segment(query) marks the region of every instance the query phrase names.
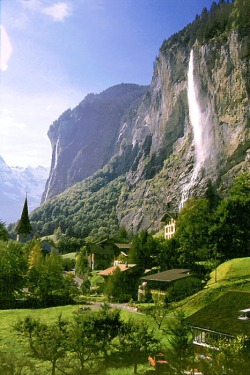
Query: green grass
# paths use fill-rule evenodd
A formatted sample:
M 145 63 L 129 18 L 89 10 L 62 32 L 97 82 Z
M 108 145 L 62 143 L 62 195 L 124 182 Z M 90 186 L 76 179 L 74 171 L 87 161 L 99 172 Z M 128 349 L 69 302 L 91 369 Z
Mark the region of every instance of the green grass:
M 236 290 L 250 292 L 250 257 L 246 258 L 242 258 L 231 260 L 220 265 L 217 269 L 217 271 L 213 271 L 210 276 L 211 277 L 204 289 L 193 295 L 173 305 L 175 308 L 184 310 L 186 315 L 189 316 L 210 303 L 221 296 L 225 293 L 231 290 Z M 215 282 L 215 275 L 217 272 L 217 282 Z
M 211 285 L 215 283 L 215 277 L 217 280 L 217 282 L 222 282 L 229 281 L 233 279 L 238 279 L 246 277 L 249 278 L 250 276 L 250 257 L 246 257 L 248 258 L 240 258 L 231 260 L 224 263 L 219 266 L 216 270 L 211 273 L 211 278 L 209 282 L 208 281 L 208 285 Z
M 71 259 L 75 260 L 76 252 L 72 252 L 72 253 L 63 254 L 62 257 L 64 259 Z
M 250 266 L 250 258 L 244 258 L 242 259 L 237 259 L 226 262 L 218 267 L 217 272 L 217 282 L 215 282 L 215 272 L 211 272 L 211 278 L 204 289 L 194 295 L 174 304 L 174 308 L 166 319 L 163 327 L 166 328 L 171 322 L 174 315 L 174 311 L 179 310 L 183 310 L 187 317 L 205 306 L 211 303 L 230 290 L 237 290 L 250 292 L 250 276 L 249 272 Z M 13 325 L 20 319 L 24 319 L 28 315 L 38 318 L 42 321 L 51 322 L 57 318 L 61 313 L 63 319 L 71 319 L 74 311 L 78 309 L 78 306 L 69 306 L 71 305 L 42 309 L 34 309 L 0 310 L 0 351 L 14 352 L 18 356 L 24 356 L 26 352 L 27 344 L 13 329 Z M 163 336 L 163 344 L 167 346 L 167 340 L 165 336 L 157 330 L 156 325 L 152 318 L 148 317 L 128 311 L 121 310 L 121 318 L 126 321 L 131 317 L 138 321 L 142 321 L 146 320 L 150 328 L 153 328 L 157 334 Z M 105 373 L 108 375 L 125 375 L 134 373 L 132 367 L 127 368 L 110 369 Z M 146 366 L 140 365 L 138 369 L 138 374 L 146 374 L 150 369 Z M 40 364 L 37 365 L 40 369 Z
M 20 341 L 17 334 L 13 328 L 14 324 L 28 316 L 38 319 L 45 322 L 50 322 L 55 321 L 60 314 L 62 314 L 62 318 L 67 319 L 71 319 L 72 313 L 79 308 L 78 307 L 69 305 L 70 306 L 64 306 L 42 309 L 26 309 L 0 310 L 0 348 L 6 350 L 10 348 L 16 353 L 20 352 Z

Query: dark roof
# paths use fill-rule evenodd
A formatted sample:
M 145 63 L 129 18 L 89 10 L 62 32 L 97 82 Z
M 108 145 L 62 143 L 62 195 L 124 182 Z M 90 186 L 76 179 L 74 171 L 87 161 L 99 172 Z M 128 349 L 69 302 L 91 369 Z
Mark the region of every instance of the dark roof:
M 153 274 L 154 275 L 145 276 L 140 279 L 146 280 L 155 281 L 157 281 L 170 282 L 176 280 L 190 276 L 191 275 L 187 272 L 191 271 L 188 269 L 174 269 L 166 271 L 165 271 Z
M 123 243 L 115 243 L 116 246 L 120 249 L 130 249 L 132 244 L 130 242 L 129 244 Z
M 89 253 L 99 254 L 103 255 L 104 254 L 110 254 L 119 253 L 119 248 L 111 240 L 107 239 L 104 240 L 97 243 L 93 243 L 88 245 L 88 249 Z
M 42 250 L 47 252 L 50 253 L 52 249 L 52 246 L 47 240 L 43 240 L 39 243 L 41 243 Z
M 168 222 L 172 219 L 176 220 L 178 216 L 178 213 L 174 212 L 168 212 L 170 213 L 165 213 L 163 217 L 162 217 L 160 221 L 164 223 Z
M 203 308 L 187 318 L 187 321 L 194 327 L 206 329 L 231 335 L 238 335 L 243 334 L 250 335 L 250 319 L 242 320 L 237 318 L 241 315 L 240 310 L 241 310 L 250 308 L 250 292 L 230 291 Z

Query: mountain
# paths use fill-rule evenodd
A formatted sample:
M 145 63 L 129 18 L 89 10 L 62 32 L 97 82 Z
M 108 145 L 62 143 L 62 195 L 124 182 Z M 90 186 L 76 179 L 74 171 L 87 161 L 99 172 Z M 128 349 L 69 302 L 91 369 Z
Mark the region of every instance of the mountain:
M 51 126 L 49 133 L 56 127 L 58 137 L 54 138 L 52 169 L 57 159 L 56 169 L 59 174 L 47 197 L 54 196 L 33 213 L 32 220 L 35 226 L 39 221 L 39 231 L 48 234 L 59 226 L 70 235 L 83 236 L 97 236 L 112 235 L 121 224 L 135 232 L 142 229 L 159 230 L 161 219 L 167 212 L 178 212 L 190 196 L 203 196 L 210 183 L 224 196 L 231 186 L 234 178 L 243 171 L 250 171 L 250 126 L 249 109 L 250 37 L 246 31 L 250 25 L 245 15 L 250 5 L 239 1 L 232 3 L 220 1 L 219 4 L 213 3 L 209 12 L 205 9 L 193 22 L 167 40 L 163 42 L 155 63 L 152 81 L 141 99 L 120 116 L 116 126 L 112 127 L 113 141 L 103 140 L 104 135 L 108 137 L 110 127 L 103 127 L 100 115 L 95 124 L 95 131 L 92 135 L 97 154 L 101 148 L 109 151 L 98 164 L 95 158 L 95 167 L 86 174 L 84 165 L 88 152 L 82 157 L 85 133 L 80 133 L 75 121 L 69 122 L 69 116 L 81 117 L 81 106 L 67 113 Z M 66 159 L 55 158 L 56 141 L 61 146 L 59 155 L 64 155 L 74 145 L 74 152 L 68 152 Z M 94 100 L 97 96 L 86 97 L 89 112 L 94 113 Z M 61 174 L 68 177 L 67 183 L 60 184 Z M 74 173 L 78 173 L 80 183 L 75 184 Z M 55 197 L 58 192 L 71 185 L 69 189 Z M 67 136 L 60 138 L 60 132 L 65 133 L 67 129 Z M 99 138 L 99 133 L 104 129 L 103 137 Z M 106 91 L 117 90 L 119 85 Z M 78 149 L 75 134 L 79 140 Z
M 4 160 L 0 156 L 0 220 L 8 223 L 17 221 L 20 217 L 26 194 L 27 191 L 28 195 L 29 212 L 39 206 L 41 198 L 48 175 L 48 169 L 41 167 L 32 168 L 30 167 L 25 168 L 15 167 L 11 167 L 6 164 Z
M 130 116 L 146 91 L 147 87 L 133 84 L 121 84 L 110 88 L 99 94 L 90 94 L 73 110 L 68 109 L 62 116 L 50 126 L 48 134 L 52 145 L 52 161 L 50 173 L 43 196 L 42 202 L 62 192 L 75 183 L 81 181 L 90 176 L 96 171 L 104 166 L 118 150 L 121 140 L 128 131 L 126 128 L 126 118 Z

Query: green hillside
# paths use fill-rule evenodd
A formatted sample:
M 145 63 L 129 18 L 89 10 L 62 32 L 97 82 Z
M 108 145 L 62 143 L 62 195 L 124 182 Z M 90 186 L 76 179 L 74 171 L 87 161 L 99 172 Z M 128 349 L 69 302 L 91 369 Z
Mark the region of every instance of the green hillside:
M 211 273 L 210 279 L 204 289 L 194 295 L 183 300 L 179 302 L 175 305 L 176 308 L 181 309 L 188 315 L 192 314 L 205 306 L 209 304 L 221 296 L 225 293 L 231 290 L 235 290 L 244 291 L 250 292 L 250 257 L 246 258 L 240 258 L 231 260 L 224 263 L 219 266 L 216 270 Z M 217 274 L 217 280 L 215 283 L 215 274 Z
M 203 290 L 190 297 L 175 304 L 173 312 L 181 309 L 188 316 L 196 312 L 206 305 L 213 303 L 217 306 L 216 301 L 219 297 L 225 295 L 230 290 L 250 291 L 250 271 L 249 273 L 250 258 L 244 258 L 240 259 L 234 259 L 219 266 L 217 270 L 218 278 L 216 283 L 214 279 L 214 272 L 211 273 L 211 278 Z M 27 344 L 23 342 L 22 338 L 17 336 L 13 329 L 13 324 L 28 315 L 43 321 L 51 322 L 55 320 L 58 314 L 62 314 L 63 318 L 71 319 L 72 313 L 79 308 L 76 306 L 61 306 L 46 309 L 18 310 L 0 310 L 0 319 L 1 323 L 0 328 L 1 347 L 7 352 L 15 351 L 17 357 L 22 356 L 26 349 Z M 122 319 L 126 320 L 131 313 L 134 319 L 146 319 L 151 327 L 153 323 L 149 316 L 145 316 L 122 310 Z M 41 370 L 48 371 L 47 364 L 35 362 L 37 369 Z M 172 311 L 169 317 L 172 318 Z M 172 320 L 167 320 L 166 324 Z M 239 309 L 237 308 L 237 314 Z M 116 374 L 119 372 L 113 372 Z
M 245 257 L 247 258 L 242 258 L 230 260 L 220 265 L 216 270 L 211 273 L 211 278 L 208 283 L 208 285 L 214 285 L 216 279 L 218 283 L 219 282 L 229 282 L 233 280 L 233 279 L 250 278 L 250 257 Z

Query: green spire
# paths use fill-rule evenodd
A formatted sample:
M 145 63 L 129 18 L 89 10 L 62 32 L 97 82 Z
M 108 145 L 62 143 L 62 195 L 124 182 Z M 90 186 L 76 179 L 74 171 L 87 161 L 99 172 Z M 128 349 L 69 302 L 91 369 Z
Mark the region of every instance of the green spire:
M 27 195 L 26 193 L 26 198 L 24 204 L 21 216 L 21 218 L 18 223 L 16 227 L 16 230 L 17 234 L 21 234 L 22 236 L 27 237 L 30 232 L 32 231 L 32 227 L 30 223 L 28 212 Z

